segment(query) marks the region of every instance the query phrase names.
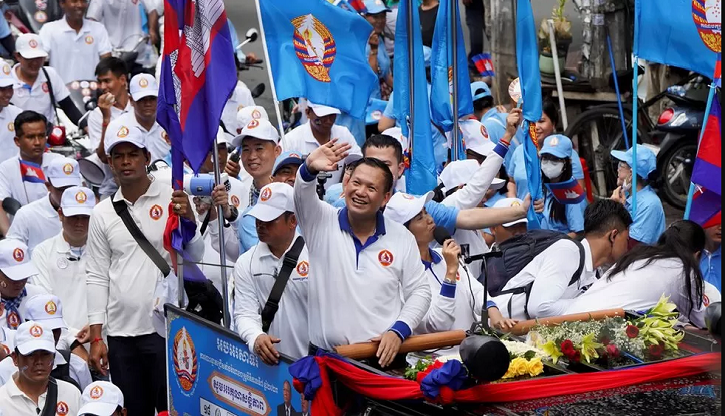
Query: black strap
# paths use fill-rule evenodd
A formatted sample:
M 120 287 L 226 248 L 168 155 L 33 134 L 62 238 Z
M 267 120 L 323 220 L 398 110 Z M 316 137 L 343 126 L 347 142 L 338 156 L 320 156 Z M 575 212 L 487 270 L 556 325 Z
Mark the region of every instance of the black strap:
M 211 211 L 211 210 L 215 208 L 211 207 L 207 212 L 207 213 L 202 223 L 200 230 L 200 234 L 203 236 L 207 228 L 210 221 Z
M 57 407 L 58 395 L 58 390 L 57 381 L 51 376 L 48 383 L 47 394 L 43 411 L 38 416 L 55 416 Z
M 166 277 L 171 273 L 171 268 L 161 255 L 151 244 L 140 230 L 128 211 L 128 207 L 125 201 L 121 200 L 113 201 L 113 205 L 116 212 L 122 220 L 128 230 L 140 247 L 161 271 L 164 277 Z
M 51 79 L 45 67 L 41 67 L 42 70 L 47 82 L 49 93 L 50 98 L 53 110 L 55 114 L 56 120 L 55 122 L 60 122 L 57 111 L 57 102 L 55 97 Z M 49 125 L 53 125 L 56 123 L 49 123 Z
M 290 250 L 285 254 L 282 267 L 276 278 L 275 282 L 261 314 L 262 322 L 262 330 L 266 333 L 269 329 L 279 308 L 279 303 L 292 271 L 297 266 L 297 262 L 305 243 L 302 237 L 298 236 Z

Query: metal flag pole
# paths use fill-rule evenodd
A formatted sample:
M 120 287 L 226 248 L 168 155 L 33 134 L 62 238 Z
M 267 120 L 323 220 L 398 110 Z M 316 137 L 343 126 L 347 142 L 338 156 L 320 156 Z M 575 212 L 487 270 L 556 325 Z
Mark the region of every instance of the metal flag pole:
M 622 102 L 622 99 L 618 83 L 618 78 L 616 72 L 616 68 L 611 41 L 611 38 L 609 32 L 609 28 L 605 25 L 607 43 L 609 55 L 610 63 L 612 69 L 614 85 L 617 98 L 618 107 L 620 119 L 623 131 L 623 135 L 625 142 L 626 148 L 629 149 L 630 147 L 628 133 L 626 128 L 626 124 Z M 637 97 L 636 91 L 634 96 Z
M 639 67 L 638 62 L 638 56 L 634 55 L 633 76 L 633 105 L 632 128 L 632 152 L 633 157 L 631 169 L 632 169 L 632 198 L 631 213 L 633 218 L 636 214 L 637 210 L 637 152 L 638 148 L 637 143 L 638 110 L 639 101 L 638 96 L 638 72 Z
M 228 330 L 231 325 L 230 313 L 228 307 L 229 303 L 229 296 L 226 265 L 226 257 L 224 233 L 224 220 L 223 209 L 221 206 L 217 206 L 217 215 L 219 238 L 219 251 L 222 289 L 223 303 L 223 324 Z M 221 184 L 221 178 L 217 140 L 215 138 L 213 145 L 213 160 L 215 184 Z
M 451 148 L 451 160 L 457 161 L 463 156 L 459 154 L 459 142 L 460 138 L 459 131 L 459 113 L 458 90 L 459 86 L 458 71 L 458 53 L 457 49 L 458 43 L 457 35 L 458 17 L 458 11 L 457 0 L 448 0 L 452 3 L 451 22 L 450 26 L 451 30 L 450 35 L 452 51 L 452 99 L 453 121 L 453 126 Z
M 414 24 L 413 13 L 415 4 L 414 0 L 403 0 L 408 2 L 408 15 L 406 31 L 408 39 L 408 60 L 409 66 L 408 70 L 409 82 L 409 113 L 407 122 L 409 123 L 408 141 L 412 149 L 415 144 L 414 141 L 414 104 L 415 90 L 414 49 L 413 32 L 412 28 Z M 411 164 L 412 166 L 414 156 L 411 151 Z
M 712 103 L 715 97 L 716 89 L 715 81 L 714 79 L 710 86 L 710 89 L 706 106 L 705 115 L 702 126 L 698 141 L 698 151 L 696 155 L 699 153 L 699 149 L 705 132 L 708 125 L 709 114 L 710 114 Z M 690 217 L 694 195 L 696 190 L 696 185 L 691 181 L 687 199 L 686 207 L 683 219 L 688 220 L 690 219 Z
M 561 116 L 564 130 L 568 129 L 568 121 L 565 103 L 564 95 L 558 59 L 558 53 L 555 36 L 554 23 L 552 19 L 548 19 L 549 35 L 554 68 L 556 84 Z
M 269 55 L 261 12 L 259 0 L 255 0 L 255 4 L 258 18 L 260 31 L 264 53 L 267 66 L 267 70 L 274 103 L 275 112 L 277 117 L 280 140 L 284 140 L 284 129 L 283 122 L 280 110 L 280 103 L 277 97 L 275 85 L 272 72 L 272 67 Z

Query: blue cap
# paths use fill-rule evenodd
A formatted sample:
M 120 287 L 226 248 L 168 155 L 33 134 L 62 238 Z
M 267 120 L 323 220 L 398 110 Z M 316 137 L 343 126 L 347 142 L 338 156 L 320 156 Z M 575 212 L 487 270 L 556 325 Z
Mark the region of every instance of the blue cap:
M 275 163 L 273 169 L 272 176 L 276 175 L 277 171 L 282 167 L 289 165 L 301 165 L 304 161 L 300 153 L 288 151 L 282 153 L 276 158 Z
M 484 82 L 480 81 L 475 82 L 471 83 L 471 93 L 474 101 L 484 98 L 492 96 L 489 86 Z M 482 92 L 476 93 L 480 90 L 484 90 Z
M 392 11 L 388 8 L 383 0 L 365 0 L 364 3 L 366 9 L 365 14 L 370 14 L 368 15 L 376 14 L 384 12 L 388 12 Z
M 541 155 L 548 154 L 561 159 L 571 158 L 572 150 L 573 148 L 571 140 L 567 137 L 559 134 L 549 136 L 545 140 L 543 146 L 540 152 Z
M 647 147 L 638 144 L 637 153 L 637 175 L 645 179 L 647 179 L 652 172 L 656 170 L 657 164 L 656 156 L 652 150 Z M 631 167 L 633 166 L 633 147 L 626 151 L 626 152 L 618 150 L 611 150 L 611 156 L 627 164 Z
M 432 50 L 430 47 L 424 45 L 423 48 L 423 54 L 425 66 L 427 68 L 431 66 L 431 62 Z

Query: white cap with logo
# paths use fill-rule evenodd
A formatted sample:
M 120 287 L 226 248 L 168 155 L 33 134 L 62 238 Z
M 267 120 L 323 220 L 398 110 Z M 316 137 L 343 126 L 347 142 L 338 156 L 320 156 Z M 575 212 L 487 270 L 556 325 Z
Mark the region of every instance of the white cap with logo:
M 47 179 L 54 188 L 62 188 L 70 186 L 79 186 L 82 184 L 82 180 L 77 160 L 64 157 L 53 159 L 45 172 Z
M 67 329 L 67 325 L 63 318 L 62 305 L 60 299 L 56 296 L 49 294 L 38 294 L 27 300 L 26 307 L 26 318 L 42 324 L 49 330 L 62 329 Z
M 488 156 L 495 148 L 495 144 L 490 139 L 486 129 L 480 121 L 473 119 L 460 122 L 459 125 L 462 136 L 465 141 L 465 147 L 470 150 L 482 156 Z
M 97 381 L 88 385 L 84 390 L 82 396 L 82 406 L 78 413 L 79 416 L 85 415 L 106 416 L 112 416 L 118 407 L 124 408 L 124 398 L 120 389 L 112 383 L 105 381 Z
M 12 66 L 3 60 L 0 64 L 0 88 L 3 88 L 15 85 L 15 81 L 12 75 Z
M 341 114 L 340 110 L 336 108 L 328 106 L 316 104 L 308 101 L 308 107 L 311 108 L 315 115 L 319 117 L 323 117 L 334 114 L 337 115 Z
M 399 223 L 404 224 L 411 220 L 422 211 L 426 203 L 430 201 L 433 197 L 433 192 L 429 192 L 422 196 L 417 197 L 403 192 L 398 192 L 393 195 L 385 206 L 384 215 L 385 218 Z
M 525 203 L 521 199 L 517 198 L 505 198 L 496 202 L 492 208 L 497 209 L 514 207 L 523 205 Z M 528 219 L 525 217 L 518 220 L 511 222 L 503 224 L 502 225 L 507 228 L 517 224 L 528 224 Z
M 75 186 L 65 190 L 62 195 L 60 205 L 64 217 L 71 217 L 81 215 L 90 216 L 96 203 L 95 195 L 91 189 L 80 186 Z
M 239 126 L 245 126 L 255 119 L 262 119 L 269 120 L 268 115 L 264 107 L 258 106 L 247 106 L 240 109 L 237 113 L 236 119 Z
M 36 351 L 45 351 L 55 353 L 56 351 L 55 340 L 51 329 L 50 329 L 42 323 L 30 320 L 21 324 L 17 329 L 15 340 L 17 350 L 24 356 L 29 355 Z
M 20 281 L 38 274 L 38 270 L 30 260 L 27 246 L 21 241 L 13 239 L 0 240 L 0 271 L 11 280 L 16 281 Z
M 266 141 L 270 141 L 276 144 L 279 142 L 279 135 L 275 127 L 266 119 L 261 118 L 251 120 L 242 130 L 240 134 L 234 138 L 233 143 L 235 147 L 242 145 L 243 140 L 248 137 Z
M 43 46 L 40 36 L 32 33 L 25 33 L 27 34 L 22 34 L 16 39 L 15 44 L 16 51 L 25 59 L 46 58 L 48 55 Z
M 269 222 L 274 220 L 286 212 L 294 212 L 294 198 L 293 196 L 294 190 L 289 184 L 276 182 L 267 185 L 261 189 L 259 198 L 257 204 L 246 214 L 255 218 L 263 222 Z
M 129 87 L 131 96 L 134 101 L 138 101 L 146 97 L 151 96 L 158 97 L 158 84 L 155 77 L 149 74 L 142 73 L 134 76 L 130 81 L 130 85 Z
M 104 142 L 105 152 L 106 154 L 110 155 L 113 148 L 117 145 L 123 143 L 129 143 L 139 148 L 145 149 L 146 147 L 144 136 L 137 127 L 121 124 L 112 131 L 107 131 Z
M 451 162 L 444 168 L 439 177 L 444 186 L 444 190 L 449 190 L 468 183 L 481 165 L 474 159 L 465 159 Z M 503 187 L 506 181 L 495 177 L 489 187 L 489 189 L 497 190 Z

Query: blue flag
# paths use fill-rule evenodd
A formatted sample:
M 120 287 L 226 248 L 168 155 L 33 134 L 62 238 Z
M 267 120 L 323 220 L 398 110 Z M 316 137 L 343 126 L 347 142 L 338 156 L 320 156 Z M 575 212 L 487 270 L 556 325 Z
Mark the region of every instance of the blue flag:
M 649 61 L 680 67 L 711 77 L 714 72 L 718 54 L 721 50 L 721 16 L 720 1 L 710 6 L 708 0 L 637 0 L 635 4 L 635 24 L 634 55 Z
M 408 193 L 420 195 L 432 190 L 437 185 L 436 164 L 434 155 L 428 94 L 423 53 L 422 34 L 419 29 L 420 25 L 418 7 L 408 10 L 408 1 L 401 1 L 398 10 L 398 16 L 396 25 L 394 67 L 394 89 L 393 100 L 395 117 L 400 123 L 403 136 L 408 137 L 410 145 L 410 167 L 406 176 L 406 189 Z M 408 42 L 408 13 L 412 13 L 413 25 L 413 51 L 409 51 Z M 409 69 L 409 52 L 413 55 L 414 80 L 410 80 Z M 413 116 L 413 138 L 409 133 L 409 119 L 412 110 Z M 410 95 L 412 89 L 414 96 L 414 100 L 411 104 Z
M 366 46 L 373 27 L 362 17 L 322 0 L 258 0 L 273 80 L 278 100 L 296 97 L 304 97 L 318 104 L 330 106 L 359 119 L 365 118 L 368 100 L 378 80 L 367 61 Z
M 365 121 L 365 125 L 377 125 L 379 121 L 382 117 L 388 102 L 379 99 L 371 98 L 370 102 L 368 106 Z
M 473 105 L 465 45 L 459 17 L 458 2 L 455 2 L 455 10 L 452 10 L 451 1 L 443 1 L 439 6 L 432 43 L 431 64 L 431 110 L 433 122 L 447 132 L 452 130 L 454 125 L 452 105 L 453 99 L 453 76 L 458 79 L 458 100 L 459 118 L 466 115 L 473 114 Z M 452 34 L 451 21 L 452 13 L 455 13 L 457 48 L 457 62 L 453 62 Z
M 542 95 L 539 65 L 539 53 L 537 43 L 536 26 L 530 0 L 517 0 L 516 43 L 517 65 L 521 86 L 523 105 L 523 116 L 525 120 L 523 126 L 526 136 L 524 146 L 525 164 L 529 188 L 529 192 L 535 201 L 543 197 L 540 165 L 538 155 L 538 144 L 535 131 L 535 124 L 542 116 Z M 532 204 L 528 217 L 530 229 L 540 228 L 540 222 Z

